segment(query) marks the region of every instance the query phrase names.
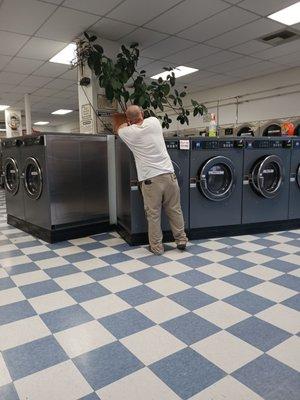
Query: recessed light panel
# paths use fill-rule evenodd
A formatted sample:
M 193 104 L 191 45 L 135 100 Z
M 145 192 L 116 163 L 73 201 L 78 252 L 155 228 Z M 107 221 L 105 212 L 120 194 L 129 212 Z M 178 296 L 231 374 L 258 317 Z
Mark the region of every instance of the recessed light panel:
M 49 121 L 37 121 L 39 122 L 35 122 L 34 125 L 40 125 L 38 126 L 47 125 L 49 124 Z
M 0 111 L 3 111 L 9 108 L 11 106 L 7 105 L 0 105 Z
M 199 70 L 194 68 L 183 66 L 179 66 L 170 71 L 166 71 L 164 72 L 151 77 L 153 79 L 157 79 L 161 78 L 164 80 L 166 80 L 167 76 L 172 72 L 174 73 L 176 78 L 182 77 L 182 76 L 190 74 L 195 72 Z
M 291 26 L 300 22 L 300 2 L 298 2 L 294 4 L 279 11 L 268 16 L 268 18 L 272 19 L 283 24 Z
M 72 62 L 73 61 L 74 62 L 76 58 L 76 45 L 75 43 L 71 43 L 53 57 L 49 60 L 50 62 L 64 64 L 70 65 Z
M 72 112 L 74 110 L 63 109 L 59 109 L 55 111 L 50 114 L 59 115 L 64 115 Z

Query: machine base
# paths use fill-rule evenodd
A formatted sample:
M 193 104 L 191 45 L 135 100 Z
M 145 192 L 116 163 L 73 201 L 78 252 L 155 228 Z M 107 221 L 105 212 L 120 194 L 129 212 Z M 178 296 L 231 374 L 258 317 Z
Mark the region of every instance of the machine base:
M 252 234 L 265 233 L 273 231 L 300 229 L 300 219 L 294 219 L 296 220 L 275 221 L 260 223 L 245 224 L 226 226 L 213 227 L 194 229 L 187 232 L 188 238 L 191 240 L 215 238 L 219 237 L 234 236 Z M 117 231 L 124 240 L 131 246 L 148 244 L 148 238 L 147 233 L 136 234 L 132 234 L 124 227 L 118 224 L 116 228 Z M 174 239 L 171 232 L 164 232 L 163 238 L 163 242 L 169 242 L 174 241 Z
M 115 226 L 109 224 L 109 221 L 95 222 L 87 224 L 75 225 L 70 225 L 70 226 L 52 229 L 47 229 L 37 226 L 25 221 L 19 219 L 10 215 L 7 215 L 7 223 L 46 242 L 51 243 L 73 239 L 91 235 L 95 234 L 104 233 L 110 231 L 115 230 Z

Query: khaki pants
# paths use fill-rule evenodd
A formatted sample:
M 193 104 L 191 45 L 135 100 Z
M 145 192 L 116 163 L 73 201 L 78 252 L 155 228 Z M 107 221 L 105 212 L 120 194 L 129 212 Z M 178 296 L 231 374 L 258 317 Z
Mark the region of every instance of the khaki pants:
M 141 186 L 144 202 L 145 211 L 148 222 L 148 226 L 149 244 L 154 251 L 159 251 L 163 250 L 162 240 L 161 219 L 161 209 L 163 208 L 169 220 L 170 226 L 176 243 L 187 243 L 187 237 L 184 230 L 184 221 L 180 201 L 180 192 L 176 176 L 173 172 L 167 174 L 163 174 L 142 182 Z M 146 184 L 147 181 L 152 183 Z

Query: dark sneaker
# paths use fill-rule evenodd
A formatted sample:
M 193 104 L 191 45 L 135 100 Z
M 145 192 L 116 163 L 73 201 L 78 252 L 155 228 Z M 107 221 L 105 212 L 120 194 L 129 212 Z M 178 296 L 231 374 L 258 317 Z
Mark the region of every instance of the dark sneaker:
M 178 243 L 177 245 L 177 249 L 181 251 L 184 251 L 186 248 L 186 243 Z
M 149 245 L 148 250 L 155 255 L 161 256 L 160 255 L 164 254 L 164 250 L 163 248 L 160 250 L 155 250 L 150 246 Z

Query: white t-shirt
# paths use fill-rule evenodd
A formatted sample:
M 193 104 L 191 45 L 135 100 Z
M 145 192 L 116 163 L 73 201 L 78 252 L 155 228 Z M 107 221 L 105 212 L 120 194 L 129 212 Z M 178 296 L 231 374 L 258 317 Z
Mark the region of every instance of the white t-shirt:
M 143 181 L 162 174 L 169 173 L 173 173 L 174 169 L 169 155 L 167 151 L 160 123 L 158 119 L 154 117 L 150 117 L 145 119 L 141 125 L 134 124 L 120 129 L 118 133 L 120 138 L 122 139 L 132 152 L 134 156 L 137 170 L 138 178 L 139 181 Z

